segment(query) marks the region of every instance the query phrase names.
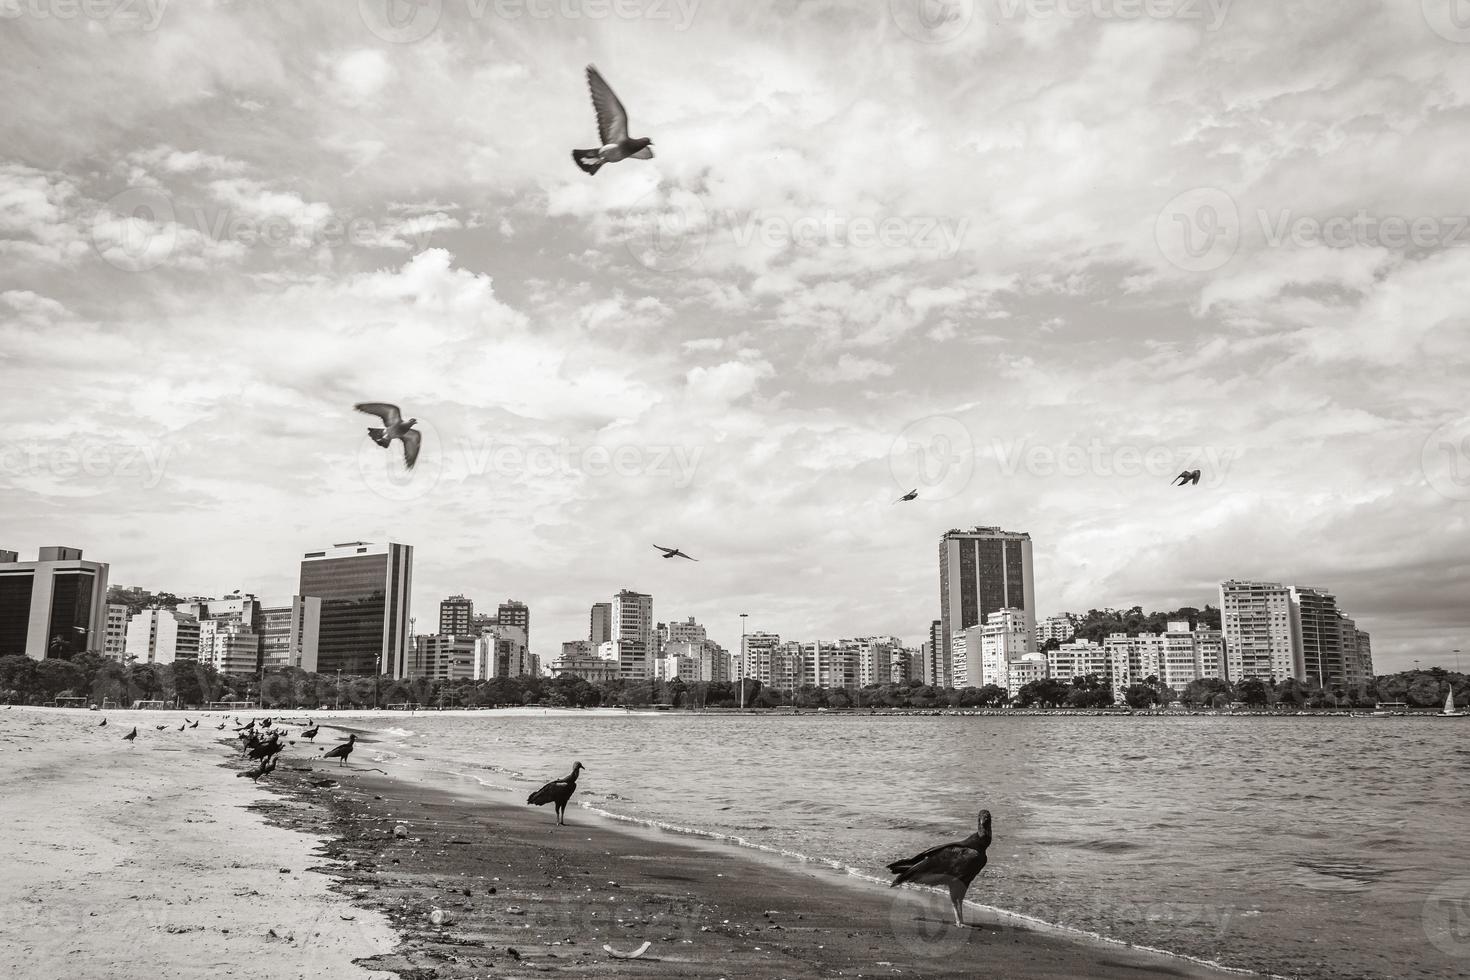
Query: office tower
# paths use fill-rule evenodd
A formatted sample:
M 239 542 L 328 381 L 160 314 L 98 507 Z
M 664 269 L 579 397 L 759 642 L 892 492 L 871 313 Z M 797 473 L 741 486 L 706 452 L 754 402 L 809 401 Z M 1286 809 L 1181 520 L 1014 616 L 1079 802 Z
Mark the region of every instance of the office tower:
M 941 640 L 942 666 L 947 674 L 953 674 L 951 644 L 956 633 L 973 626 L 982 625 L 990 614 L 1005 608 L 1019 609 L 1025 615 L 1028 643 L 1035 643 L 1035 601 L 1032 564 L 1032 544 L 1029 533 L 1004 531 L 997 527 L 977 527 L 968 531 L 952 530 L 944 534 L 939 545 Z
M 105 636 L 102 653 L 108 658 L 121 661 L 125 655 L 126 635 L 129 618 L 127 605 L 109 603 L 106 608 Z
M 1334 594 L 1318 588 L 1296 586 L 1291 588 L 1292 618 L 1299 633 L 1299 646 L 1304 679 L 1310 684 L 1326 689 L 1346 682 L 1348 665 L 1343 647 L 1341 619 Z
M 590 611 L 590 624 L 589 639 L 595 645 L 599 645 L 612 639 L 612 603 L 594 603 Z
M 104 649 L 107 618 L 108 564 L 84 560 L 80 549 L 64 547 L 42 547 L 35 562 L 20 562 L 15 551 L 0 551 L 0 656 L 23 655 L 37 661 L 51 658 L 70 659 L 83 652 Z
M 1222 631 L 1226 650 L 1228 678 L 1232 683 L 1251 678 L 1274 680 L 1289 678 L 1304 679 L 1305 671 L 1300 644 L 1300 630 L 1295 618 L 1292 590 L 1283 584 L 1230 580 L 1220 585 Z
M 472 635 L 473 601 L 462 595 L 453 595 L 440 601 L 438 635 Z
M 513 599 L 500 603 L 497 613 L 495 626 L 510 626 L 520 628 L 525 638 L 525 646 L 529 651 L 530 615 L 529 608 L 523 603 Z
M 356 675 L 385 674 L 399 678 L 406 676 L 409 647 L 409 605 L 411 593 L 413 548 L 405 544 L 351 542 L 303 555 L 298 595 L 321 598 L 320 628 L 318 640 L 318 673 L 340 671 Z
M 652 606 L 652 596 L 622 589 L 611 601 L 610 630 L 620 668 L 620 674 L 625 679 L 650 679 L 654 677 L 654 624 Z
M 125 648 L 125 659 L 136 664 L 166 664 L 180 662 L 194 662 L 198 660 L 200 647 L 200 623 L 195 617 L 170 609 L 155 606 L 144 609 L 133 615 L 129 623 Z
M 291 666 L 314 674 L 318 668 L 318 644 L 321 614 L 321 598 L 313 596 L 292 596 L 286 599 L 262 601 L 259 612 L 259 630 L 262 640 L 262 665 L 264 670 L 279 670 Z

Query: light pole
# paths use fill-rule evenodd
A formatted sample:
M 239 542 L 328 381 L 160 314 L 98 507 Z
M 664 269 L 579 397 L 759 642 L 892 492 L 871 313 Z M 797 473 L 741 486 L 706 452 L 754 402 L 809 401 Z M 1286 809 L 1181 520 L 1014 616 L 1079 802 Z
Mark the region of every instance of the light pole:
M 336 707 L 339 711 L 341 707 L 341 690 L 340 686 L 341 674 L 341 668 L 336 669 Z
M 739 663 L 740 667 L 739 674 L 739 704 L 742 711 L 744 706 L 744 683 L 746 671 L 746 621 L 748 617 L 748 612 L 739 614 L 741 621 L 741 641 Z

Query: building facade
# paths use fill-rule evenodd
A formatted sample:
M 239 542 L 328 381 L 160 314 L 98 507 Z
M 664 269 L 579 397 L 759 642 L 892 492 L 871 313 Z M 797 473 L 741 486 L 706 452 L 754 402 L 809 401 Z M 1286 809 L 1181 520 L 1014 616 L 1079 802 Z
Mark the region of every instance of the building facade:
M 39 549 L 37 561 L 21 562 L 16 551 L 0 551 L 0 656 L 23 655 L 33 660 L 56 658 L 69 660 L 87 650 L 104 651 L 106 637 L 108 564 L 84 560 L 80 549 L 54 546 Z
M 652 596 L 623 589 L 612 599 L 610 628 L 622 677 L 629 680 L 653 678 L 655 673 L 654 660 L 656 655 Z
M 409 607 L 412 585 L 413 547 L 396 543 L 348 542 L 305 554 L 301 563 L 299 595 L 320 598 L 321 606 L 317 656 L 319 673 L 338 671 L 359 675 L 382 674 L 398 678 L 407 677 L 409 652 Z
M 262 666 L 265 670 L 279 670 L 290 667 L 314 673 L 318 671 L 318 639 L 320 630 L 321 598 L 313 596 L 292 596 L 287 599 L 263 601 L 260 607 L 260 624 L 258 630 L 261 634 Z
M 176 610 L 154 606 L 145 609 L 133 615 L 129 623 L 124 658 L 135 664 L 166 664 L 198 661 L 200 649 L 200 625 L 197 619 Z
M 472 634 L 472 621 L 474 617 L 473 601 L 461 594 L 450 596 L 442 600 L 439 605 L 439 614 L 438 635 L 462 635 L 467 636 Z
M 990 614 L 1005 608 L 1020 609 L 1026 620 L 1028 644 L 1035 642 L 1035 601 L 1032 559 L 1032 543 L 1029 533 L 1005 531 L 997 527 L 978 526 L 968 531 L 952 530 L 943 535 L 939 547 L 941 669 L 944 675 L 953 676 L 952 645 L 955 635 L 965 629 L 983 624 Z
M 1277 680 L 1289 678 L 1305 679 L 1305 669 L 1291 588 L 1275 583 L 1229 580 L 1220 585 L 1222 632 L 1226 651 L 1228 680 L 1235 682 L 1250 678 Z
M 1089 640 L 1073 640 L 1045 653 L 1048 678 L 1069 683 L 1074 677 L 1093 675 L 1106 682 L 1110 682 L 1112 671 L 1112 656 L 1102 645 Z
M 121 661 L 125 655 L 127 626 L 130 619 L 127 606 L 120 604 L 107 604 L 106 611 L 105 633 L 102 653 L 108 658 Z
M 589 640 L 595 645 L 610 641 L 612 637 L 612 603 L 596 603 L 591 606 L 589 620 Z

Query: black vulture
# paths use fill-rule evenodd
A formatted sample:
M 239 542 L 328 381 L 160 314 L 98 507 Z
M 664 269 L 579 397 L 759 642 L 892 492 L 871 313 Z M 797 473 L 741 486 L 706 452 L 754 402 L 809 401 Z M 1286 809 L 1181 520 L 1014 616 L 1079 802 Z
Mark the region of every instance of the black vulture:
M 554 803 L 558 825 L 564 825 L 564 811 L 569 800 L 575 791 L 579 771 L 585 768 L 579 761 L 575 763 L 569 776 L 546 784 L 528 796 L 526 803 L 541 806 L 549 802 Z
M 963 925 L 963 900 L 972 881 L 987 864 L 986 851 L 992 840 L 990 811 L 983 809 L 979 813 L 979 830 L 963 840 L 938 846 L 910 858 L 894 862 L 886 867 L 898 876 L 889 887 L 895 887 L 906 882 L 947 886 L 953 904 L 956 924 Z
M 314 740 L 319 731 L 319 726 L 314 726 L 305 730 L 300 733 L 300 737 L 310 740 Z
M 138 731 L 135 725 L 128 735 L 123 736 L 123 739 L 130 742 L 134 741 L 137 737 Z
M 237 778 L 242 777 L 249 777 L 253 781 L 258 783 L 259 778 L 275 769 L 275 757 L 271 755 L 254 768 L 237 773 Z
M 353 750 L 356 737 L 355 733 L 349 735 L 348 741 L 337 746 L 326 752 L 324 759 L 339 758 L 339 766 L 344 765 L 346 760 Z

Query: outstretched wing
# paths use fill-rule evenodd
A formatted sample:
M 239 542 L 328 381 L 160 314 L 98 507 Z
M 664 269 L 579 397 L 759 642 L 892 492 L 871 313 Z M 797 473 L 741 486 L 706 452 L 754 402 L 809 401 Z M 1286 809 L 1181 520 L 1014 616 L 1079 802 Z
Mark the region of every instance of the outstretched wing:
M 401 412 L 396 405 L 385 403 L 359 403 L 353 406 L 357 411 L 377 416 L 389 427 L 398 424 L 402 419 Z
M 652 546 L 659 550 L 668 554 L 674 553 L 678 549 L 653 544 Z
M 677 556 L 693 561 L 698 561 L 698 559 L 695 559 L 681 551 L 677 550 L 673 553 Z
M 620 142 L 628 138 L 628 120 L 626 110 L 611 88 L 594 66 L 588 65 L 586 71 L 592 99 L 598 122 L 599 137 L 604 145 Z
M 416 429 L 410 429 L 400 436 L 404 445 L 405 461 L 409 469 L 413 468 L 420 452 L 422 437 Z

